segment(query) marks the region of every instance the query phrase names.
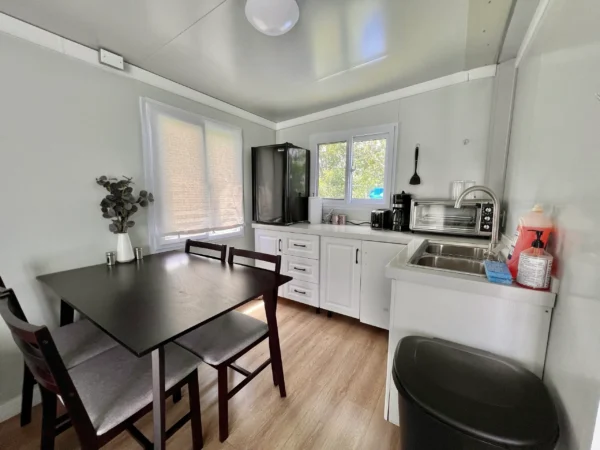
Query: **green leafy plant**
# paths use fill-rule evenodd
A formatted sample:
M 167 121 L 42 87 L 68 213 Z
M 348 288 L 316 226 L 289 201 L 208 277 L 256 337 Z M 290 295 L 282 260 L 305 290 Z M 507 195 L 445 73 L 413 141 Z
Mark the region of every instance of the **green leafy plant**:
M 100 206 L 103 218 L 112 220 L 108 230 L 114 233 L 126 233 L 128 229 L 134 226 L 135 222 L 129 219 L 139 210 L 139 207 L 147 207 L 150 203 L 154 202 L 153 194 L 142 189 L 137 196 L 133 194 L 132 179 L 124 176 L 122 180 L 112 177 L 108 177 L 103 175 L 96 179 L 97 184 L 105 188 L 110 193 L 102 199 Z

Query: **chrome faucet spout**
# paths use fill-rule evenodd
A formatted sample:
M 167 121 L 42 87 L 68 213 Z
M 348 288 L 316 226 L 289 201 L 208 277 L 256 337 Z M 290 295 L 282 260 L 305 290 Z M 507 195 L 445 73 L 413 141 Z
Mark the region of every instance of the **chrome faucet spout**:
M 492 190 L 485 186 L 477 185 L 465 189 L 455 201 L 455 208 L 460 208 L 466 196 L 474 192 L 483 192 L 489 195 L 492 199 L 493 205 L 492 228 L 490 244 L 490 252 L 494 252 L 494 250 L 497 246 L 499 241 L 499 229 L 500 207 L 500 203 L 498 198 Z

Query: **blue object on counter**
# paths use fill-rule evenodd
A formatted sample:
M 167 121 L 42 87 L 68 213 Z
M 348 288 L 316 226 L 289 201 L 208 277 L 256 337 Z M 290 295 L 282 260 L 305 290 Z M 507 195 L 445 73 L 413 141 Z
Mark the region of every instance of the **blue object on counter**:
M 512 276 L 507 266 L 504 262 L 485 260 L 484 265 L 487 277 L 490 282 L 509 285 L 512 284 Z
M 511 285 L 513 284 L 512 280 L 500 278 L 496 278 L 488 276 L 487 278 L 490 282 L 498 284 Z

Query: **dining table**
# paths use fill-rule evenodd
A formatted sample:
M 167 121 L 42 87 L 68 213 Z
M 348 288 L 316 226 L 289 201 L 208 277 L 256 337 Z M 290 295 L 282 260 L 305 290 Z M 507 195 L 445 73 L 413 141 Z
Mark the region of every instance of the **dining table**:
M 277 294 L 278 288 L 293 278 L 275 272 L 242 264 L 233 264 L 181 251 L 170 251 L 150 255 L 130 263 L 112 265 L 102 264 L 43 275 L 37 278 L 61 299 L 60 326 L 73 323 L 75 310 L 89 320 L 136 356 L 141 357 L 151 354 L 152 365 L 153 419 L 154 449 L 164 449 L 167 436 L 165 421 L 165 345 L 185 334 L 256 298 L 263 297 L 269 332 L 270 347 L 273 370 L 277 375 L 281 397 L 286 396 L 284 375 L 276 316 Z

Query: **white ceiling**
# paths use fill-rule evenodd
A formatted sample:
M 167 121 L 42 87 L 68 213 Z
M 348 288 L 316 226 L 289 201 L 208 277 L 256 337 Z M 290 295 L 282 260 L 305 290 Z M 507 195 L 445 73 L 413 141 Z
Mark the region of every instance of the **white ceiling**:
M 499 63 L 505 62 L 515 57 L 518 52 L 531 21 L 541 0 L 518 0 L 515 4 L 509 25 L 507 29 L 505 38 L 499 58 Z
M 600 44 L 600 0 L 554 0 L 549 4 L 530 50 L 533 55 L 563 50 L 569 48 Z
M 514 0 L 298 0 L 301 20 L 288 34 L 278 37 L 263 36 L 245 20 L 243 0 L 0 0 L 0 11 L 71 40 L 95 49 L 102 47 L 123 55 L 125 61 L 270 120 L 281 121 L 322 110 L 458 72 L 496 63 Z

